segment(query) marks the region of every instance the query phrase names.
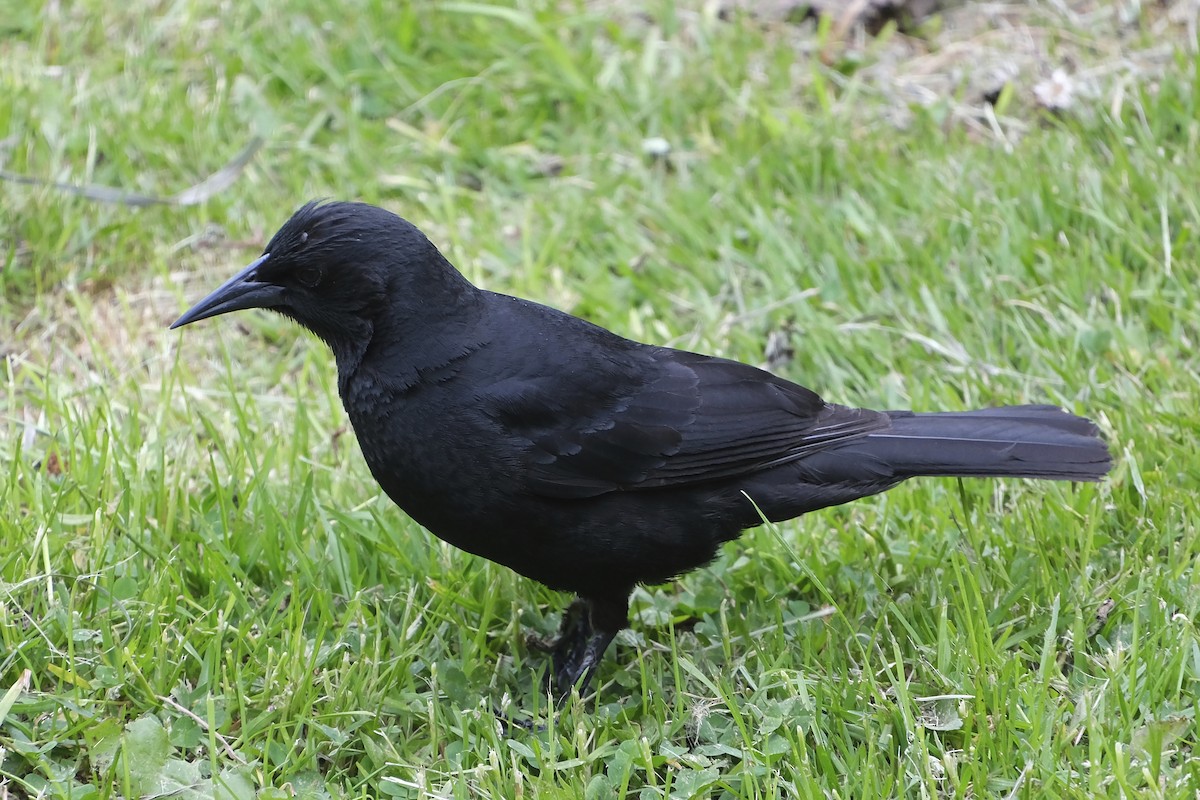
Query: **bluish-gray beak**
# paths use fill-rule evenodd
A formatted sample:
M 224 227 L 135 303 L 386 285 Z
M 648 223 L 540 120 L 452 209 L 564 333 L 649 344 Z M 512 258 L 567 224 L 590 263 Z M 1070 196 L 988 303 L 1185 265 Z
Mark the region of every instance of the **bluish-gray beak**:
M 265 253 L 224 283 L 217 289 L 195 304 L 171 325 L 170 330 L 200 320 L 238 310 L 252 308 L 268 308 L 278 305 L 284 289 L 275 284 L 258 280 L 257 272 L 260 266 L 268 259 L 270 254 Z

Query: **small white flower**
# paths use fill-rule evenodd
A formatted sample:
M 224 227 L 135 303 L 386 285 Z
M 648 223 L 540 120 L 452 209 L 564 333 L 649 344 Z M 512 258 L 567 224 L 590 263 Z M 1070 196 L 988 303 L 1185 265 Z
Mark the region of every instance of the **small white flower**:
M 1054 70 L 1049 79 L 1039 82 L 1034 88 L 1034 94 L 1038 103 L 1043 107 L 1050 110 L 1064 110 L 1072 104 L 1074 98 L 1075 82 L 1063 69 L 1059 68 Z
M 660 158 L 669 154 L 671 150 L 671 145 L 665 138 L 659 137 L 651 137 L 643 140 L 642 145 L 643 154 L 656 158 Z

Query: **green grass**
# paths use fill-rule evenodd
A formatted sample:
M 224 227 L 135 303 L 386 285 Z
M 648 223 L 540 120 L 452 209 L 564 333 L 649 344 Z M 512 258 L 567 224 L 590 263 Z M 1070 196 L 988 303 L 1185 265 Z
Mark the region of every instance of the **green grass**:
M 267 142 L 236 183 L 199 205 L 129 208 L 8 181 L 0 192 L 0 353 L 0 797 L 623 797 L 1194 797 L 1200 786 L 1196 717 L 1200 679 L 1198 343 L 1200 339 L 1199 63 L 1184 38 L 1157 78 L 1122 73 L 1057 117 L 1036 110 L 1027 81 L 995 121 L 1007 142 L 960 118 L 976 99 L 951 94 L 928 106 L 911 104 L 876 80 L 888 39 L 826 67 L 810 29 L 655 6 L 642 17 L 613 4 L 295 3 L 87 2 L 9 8 L 0 23 L 0 167 L 44 179 L 170 196 L 222 167 L 255 135 Z M 478 284 L 556 304 L 630 336 L 762 363 L 769 336 L 791 347 L 774 368 L 842 403 L 924 409 L 1055 401 L 1100 421 L 1118 460 L 1102 486 L 931 480 L 744 536 L 707 569 L 634 595 L 634 627 L 620 636 L 600 674 L 598 698 L 547 714 L 526 632 L 550 633 L 567 599 L 434 540 L 377 493 L 339 406 L 330 354 L 284 319 L 255 311 L 168 333 L 176 314 L 253 257 L 291 210 L 314 195 L 380 202 L 416 222 Z M 1089 31 L 1065 30 L 1047 46 L 1117 41 L 1116 15 Z M 1163 45 L 1162 26 L 1147 18 L 1119 34 L 1128 47 Z M 493 707 L 546 726 L 534 731 L 498 727 Z M 648 136 L 672 143 L 667 161 L 643 155 Z

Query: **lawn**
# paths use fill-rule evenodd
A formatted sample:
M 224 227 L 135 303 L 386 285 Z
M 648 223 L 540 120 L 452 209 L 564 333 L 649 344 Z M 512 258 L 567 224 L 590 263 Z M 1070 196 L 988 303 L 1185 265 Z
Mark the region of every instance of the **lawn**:
M 955 798 L 1197 797 L 1200 658 L 1200 451 L 1200 191 L 1200 76 L 1193 1 L 971 4 L 908 34 L 716 12 L 716 3 L 386 2 L 85 1 L 11 4 L 0 13 L 0 470 L 0 797 L 340 798 L 344 797 Z M 478 285 L 556 305 L 629 336 L 766 365 L 840 403 L 926 410 L 1049 401 L 1098 421 L 1116 459 L 1102 485 L 934 480 L 746 534 L 707 569 L 635 593 L 632 619 L 599 673 L 597 695 L 549 712 L 539 682 L 546 665 L 525 636 L 552 632 L 568 599 L 433 539 L 377 492 L 339 403 L 331 354 L 283 317 L 251 311 L 168 332 L 177 314 L 253 258 L 295 207 L 315 196 L 378 202 L 415 222 Z

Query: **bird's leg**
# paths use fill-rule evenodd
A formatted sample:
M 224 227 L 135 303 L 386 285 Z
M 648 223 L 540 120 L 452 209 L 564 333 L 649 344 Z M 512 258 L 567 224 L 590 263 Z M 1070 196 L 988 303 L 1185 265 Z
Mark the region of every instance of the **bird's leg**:
M 581 695 L 585 694 L 606 650 L 618 631 L 627 625 L 627 595 L 618 595 L 617 598 L 577 598 L 566 610 L 557 636 L 549 640 L 529 640 L 529 645 L 537 649 L 552 653 L 553 692 L 564 699 L 577 684 Z
M 568 696 L 575 681 L 583 672 L 581 665 L 585 662 L 588 646 L 594 634 L 591 621 L 591 602 L 578 596 L 564 612 L 558 632 L 555 636 L 548 638 L 529 637 L 527 646 L 552 655 L 552 668 L 549 688 L 552 694 L 559 695 L 561 699 Z
M 562 701 L 568 698 L 573 687 L 578 686 L 581 697 L 586 695 L 592 680 L 609 645 L 615 637 L 617 630 L 592 629 L 583 646 L 581 654 L 572 653 L 573 658 L 563 658 L 556 652 L 554 656 L 555 674 L 555 689 Z

